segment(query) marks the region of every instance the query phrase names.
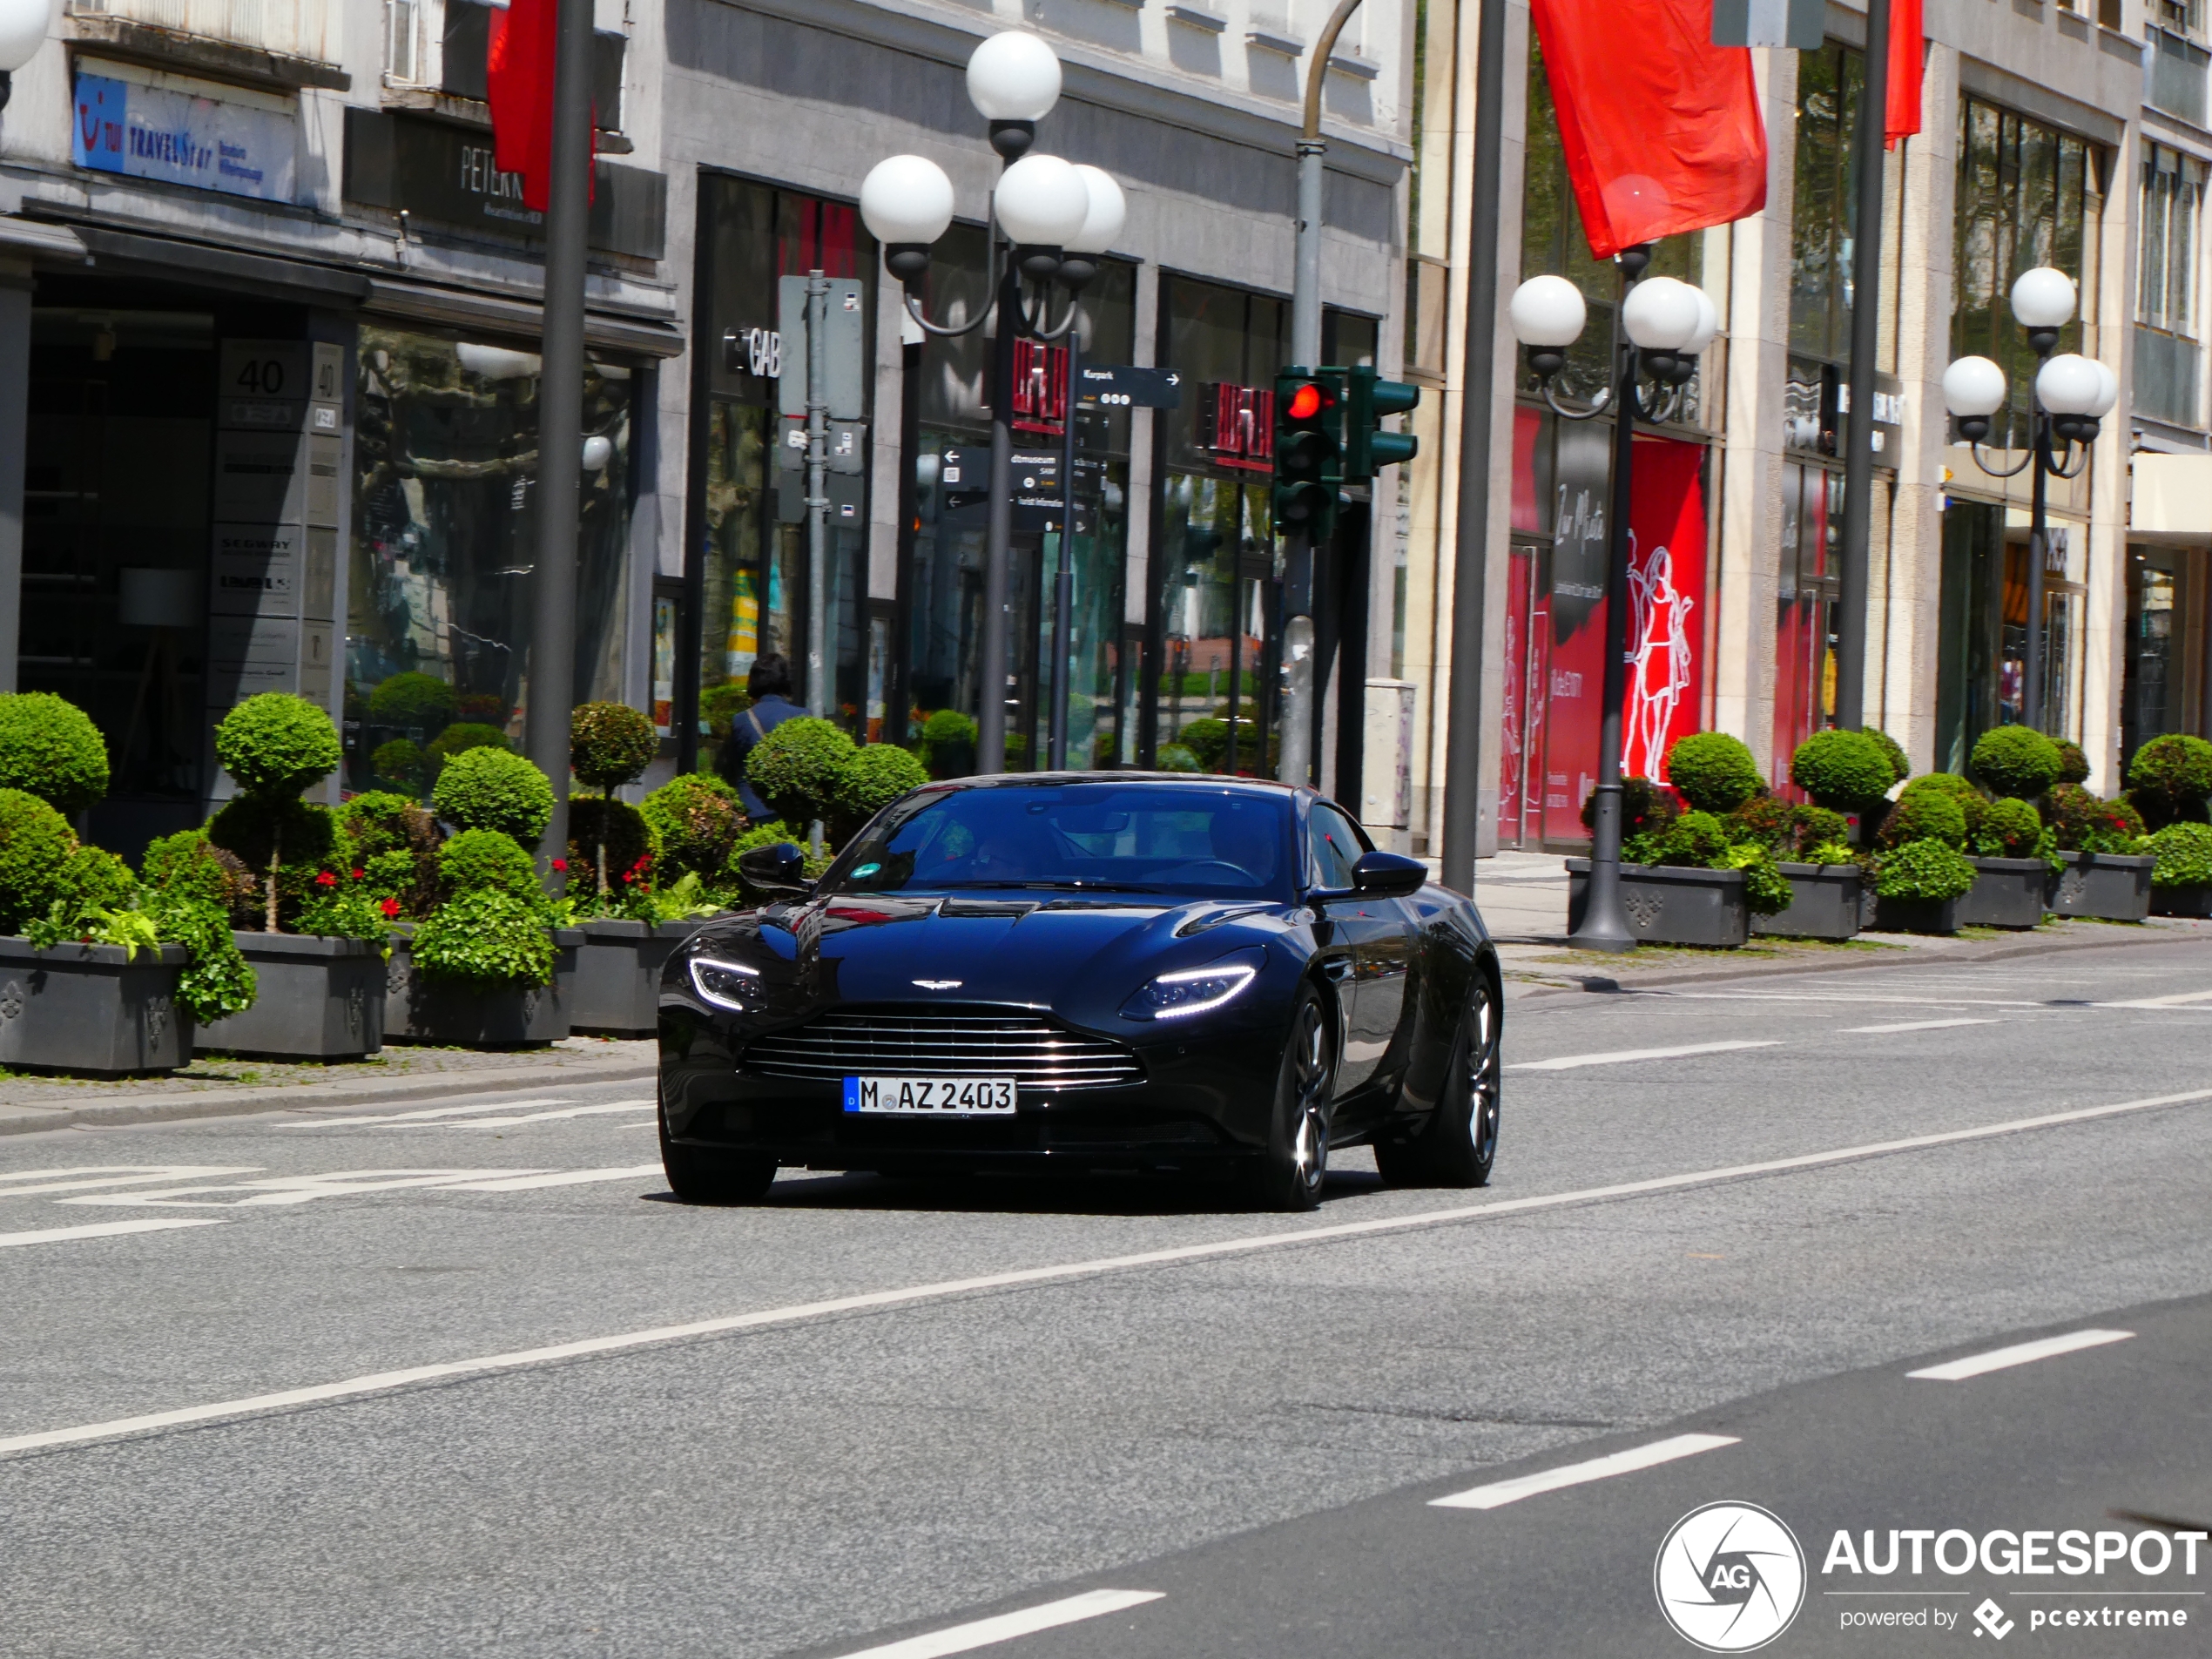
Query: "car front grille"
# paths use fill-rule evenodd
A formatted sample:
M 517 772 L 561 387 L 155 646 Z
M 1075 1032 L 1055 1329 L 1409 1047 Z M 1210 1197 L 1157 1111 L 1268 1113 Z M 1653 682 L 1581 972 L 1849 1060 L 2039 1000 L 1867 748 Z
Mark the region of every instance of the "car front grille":
M 1133 1052 L 1120 1043 L 1062 1028 L 1029 1011 L 956 1013 L 895 1009 L 840 1011 L 756 1040 L 745 1047 L 741 1063 L 745 1070 L 765 1076 L 832 1082 L 853 1074 L 1011 1076 L 1021 1087 L 1048 1090 L 1067 1090 L 1127 1085 L 1142 1081 L 1143 1068 Z

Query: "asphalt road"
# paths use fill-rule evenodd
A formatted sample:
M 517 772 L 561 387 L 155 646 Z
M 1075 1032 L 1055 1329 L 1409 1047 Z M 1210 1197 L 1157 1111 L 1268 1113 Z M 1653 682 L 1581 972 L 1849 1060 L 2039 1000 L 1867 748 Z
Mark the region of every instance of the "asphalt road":
M 1496 1183 L 1482 1193 L 1388 1192 L 1349 1154 L 1318 1217 L 1252 1216 L 1206 1188 L 793 1177 L 759 1210 L 695 1211 L 671 1203 L 656 1171 L 650 1104 L 637 1087 L 17 1137 L 0 1146 L 0 1655 L 853 1655 L 1107 1588 L 1158 1597 L 984 1649 L 926 1641 L 900 1653 L 1687 1654 L 1653 1599 L 1653 1556 L 1678 1517 L 1723 1498 L 1772 1510 L 1803 1544 L 1809 1595 L 1772 1652 L 1910 1653 L 1973 1642 L 2060 1653 L 2203 1652 L 2200 1629 L 2031 1629 L 2032 1589 L 2088 1588 L 2126 1610 L 2121 1569 L 2074 1579 L 1894 1577 L 1910 1596 L 1844 1597 L 1820 1563 L 1835 1529 L 2144 1529 L 2101 1515 L 2212 1516 L 2205 1359 L 2212 1339 L 2212 944 L 2091 951 L 1981 968 L 1876 969 L 1638 995 L 1527 998 L 1510 1010 L 1506 1133 Z M 1430 1499 L 1693 1434 L 1736 1443 L 1485 1509 L 1433 1507 Z M 2133 1334 L 1957 1383 L 1906 1377 L 1923 1365 L 2085 1329 Z M 1967 1611 L 1951 1631 L 1841 1626 L 1841 1602 Z M 2212 1583 L 2210 1553 L 2156 1581 L 2170 1610 Z M 1973 1635 L 1985 1599 L 2011 1629 Z

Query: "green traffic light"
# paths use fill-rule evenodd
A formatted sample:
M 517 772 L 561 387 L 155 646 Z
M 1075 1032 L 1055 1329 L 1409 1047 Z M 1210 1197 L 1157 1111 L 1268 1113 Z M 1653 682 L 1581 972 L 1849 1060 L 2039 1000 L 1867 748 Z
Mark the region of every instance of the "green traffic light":
M 1370 482 L 1381 467 L 1411 462 L 1419 453 L 1419 439 L 1410 435 L 1379 430 L 1380 419 L 1413 410 L 1420 401 L 1421 389 L 1414 385 L 1380 379 L 1373 368 L 1361 366 L 1345 372 L 1345 479 L 1351 482 Z

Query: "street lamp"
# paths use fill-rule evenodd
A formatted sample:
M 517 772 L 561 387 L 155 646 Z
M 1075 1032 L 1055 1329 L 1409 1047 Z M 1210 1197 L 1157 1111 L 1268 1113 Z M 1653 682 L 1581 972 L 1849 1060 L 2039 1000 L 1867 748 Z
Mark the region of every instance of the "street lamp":
M 12 73 L 28 65 L 51 31 L 59 0 L 0 0 L 0 108 L 4 108 L 10 95 Z
M 1980 448 L 2008 395 L 2007 379 L 1998 363 L 1973 355 L 1952 361 L 1942 379 L 1946 406 L 1983 472 L 1994 478 L 2010 478 L 2033 467 L 2027 637 L 2022 691 L 2022 723 L 2039 731 L 2044 724 L 2044 656 L 2047 480 L 2076 478 L 2087 465 L 2089 448 L 2118 398 L 2118 377 L 2101 362 L 2073 353 L 2054 354 L 2061 330 L 2074 314 L 2078 294 L 2073 278 L 2047 266 L 2024 272 L 2011 289 L 2011 306 L 2040 363 L 2033 385 L 2028 456 L 2008 469 L 1993 467 Z
M 952 184 L 937 164 L 915 155 L 894 156 L 877 165 L 861 185 L 863 222 L 884 246 L 886 269 L 904 286 L 906 312 L 927 334 L 957 338 L 995 322 L 995 346 L 990 399 L 992 432 L 983 619 L 979 654 L 978 772 L 993 774 L 1004 769 L 1009 625 L 1007 612 L 1012 527 L 1012 415 L 1014 344 L 1021 337 L 1049 342 L 1069 337 L 1076 323 L 1076 300 L 1122 221 L 1121 192 L 1102 173 L 1032 152 L 1035 126 L 1055 105 L 1061 91 L 1061 64 L 1049 44 L 1033 34 L 1012 30 L 984 39 L 970 57 L 966 78 L 971 102 L 988 124 L 989 139 L 1003 166 L 991 201 L 988 282 L 994 301 L 976 318 L 957 326 L 930 320 L 917 289 L 929 271 L 930 248 L 951 225 L 954 199 Z M 1068 313 L 1060 322 L 1048 327 L 1052 285 L 1066 292 Z M 1062 479 L 1064 520 L 1075 484 L 1071 475 Z M 1039 290 L 1033 300 L 1024 292 L 1024 279 Z M 1072 376 L 1068 422 L 1074 417 Z
M 1623 825 L 1622 776 L 1622 711 L 1627 689 L 1629 529 L 1635 419 L 1649 418 L 1640 386 L 1646 376 L 1662 388 L 1680 388 L 1695 374 L 1699 357 L 1718 331 L 1718 311 L 1700 288 L 1669 277 L 1645 277 L 1652 248 L 1646 243 L 1624 249 L 1615 259 L 1623 288 L 1613 349 L 1615 374 L 1608 388 L 1585 410 L 1561 407 L 1553 384 L 1587 320 L 1586 307 L 1575 285 L 1556 275 L 1541 275 L 1522 283 L 1508 304 L 1508 320 L 1553 413 L 1569 421 L 1595 420 L 1611 409 L 1615 418 L 1608 546 L 1604 669 L 1591 867 L 1581 918 L 1568 941 L 1575 948 L 1615 953 L 1634 948 L 1636 941 L 1622 900 L 1619 873 Z

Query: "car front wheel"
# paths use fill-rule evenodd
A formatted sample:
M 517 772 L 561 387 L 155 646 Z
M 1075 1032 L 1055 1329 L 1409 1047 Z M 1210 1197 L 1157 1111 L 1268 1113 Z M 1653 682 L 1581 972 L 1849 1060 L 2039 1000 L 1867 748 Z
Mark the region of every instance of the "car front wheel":
M 1267 1209 L 1295 1212 L 1310 1211 L 1318 1206 L 1325 1174 L 1329 1137 L 1329 1111 L 1334 1081 L 1334 1023 L 1319 994 L 1309 985 L 1302 990 L 1292 1012 L 1289 1041 L 1279 1072 L 1269 1138 L 1258 1179 L 1259 1201 Z
M 779 1167 L 772 1157 L 747 1157 L 716 1149 L 686 1145 L 672 1141 L 669 1135 L 664 1113 L 657 1111 L 663 1163 L 670 1188 L 678 1199 L 689 1204 L 733 1205 L 757 1203 L 772 1186 Z
M 1391 1185 L 1467 1188 L 1488 1184 L 1496 1153 L 1501 1118 L 1500 1000 L 1489 979 L 1478 971 L 1471 995 L 1456 1031 L 1438 1105 L 1426 1126 L 1408 1141 L 1376 1143 L 1378 1168 Z

